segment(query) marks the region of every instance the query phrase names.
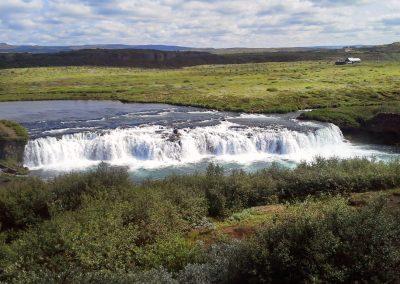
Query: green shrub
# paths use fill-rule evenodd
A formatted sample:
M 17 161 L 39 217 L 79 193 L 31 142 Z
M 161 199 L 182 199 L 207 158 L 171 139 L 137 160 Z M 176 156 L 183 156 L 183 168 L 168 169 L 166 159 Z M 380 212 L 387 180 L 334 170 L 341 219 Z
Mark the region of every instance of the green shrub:
M 124 226 L 130 225 L 134 225 L 139 228 L 138 233 L 137 245 L 144 245 L 155 242 L 159 238 L 186 230 L 189 226 L 180 213 L 178 208 L 162 195 L 159 191 L 143 188 L 139 188 L 132 191 L 126 202 L 128 204 L 123 213 L 122 217 Z
M 242 265 L 241 261 L 246 252 L 244 245 L 239 242 L 234 241 L 230 243 L 223 243 L 215 245 L 212 245 L 207 253 L 204 257 L 205 261 L 203 262 L 192 263 L 185 266 L 185 268 L 178 273 L 177 278 L 180 283 L 241 283 L 241 282 L 234 282 L 239 280 L 238 273 L 242 268 L 241 265 Z M 242 282 L 246 283 L 246 279 L 242 279 Z
M 286 214 L 276 219 L 274 224 L 261 230 L 251 240 L 229 246 L 223 245 L 218 254 L 210 253 L 206 258 L 206 263 L 187 266 L 180 276 L 186 281 L 201 277 L 205 282 L 224 283 L 234 282 L 239 283 L 280 283 L 339 282 L 344 283 L 359 282 L 389 283 L 399 281 L 398 269 L 400 265 L 400 222 L 397 216 L 393 216 L 386 211 L 383 202 L 377 202 L 368 207 L 358 210 L 348 207 L 344 199 L 335 199 L 331 201 L 323 201 L 318 205 L 309 206 L 307 202 L 291 210 Z
M 164 268 L 160 267 L 160 268 L 151 269 L 146 271 L 124 272 L 95 271 L 87 272 L 82 271 L 76 272 L 68 278 L 69 282 L 78 284 L 85 283 L 117 284 L 124 283 L 128 283 L 143 284 L 141 283 L 156 284 L 160 283 L 167 284 L 178 284 L 179 282 L 173 278 L 173 274 L 169 272 Z M 52 275 L 50 279 L 57 279 Z M 48 281 L 53 283 L 54 281 Z
M 171 269 L 178 269 L 187 263 L 196 253 L 190 244 L 175 236 L 182 233 L 186 227 L 185 222 L 175 207 L 163 199 L 159 193 L 145 190 L 134 190 L 126 193 L 125 200 L 111 200 L 108 195 L 94 197 L 88 196 L 84 198 L 80 209 L 58 213 L 53 219 L 26 231 L 16 240 L 9 244 L 3 244 L 2 253 L 4 262 L 0 264 L 7 272 L 7 279 L 14 279 L 20 277 L 22 270 L 32 277 L 45 271 L 56 271 L 60 275 L 67 275 L 74 271 L 108 271 L 116 273 L 121 270 L 127 272 L 133 269 L 143 269 L 156 268 L 160 263 Z
M 188 263 L 196 261 L 201 259 L 202 250 L 199 245 L 194 245 L 189 241 L 179 236 L 172 236 L 166 239 L 162 239 L 158 241 L 154 244 L 144 247 L 139 257 L 140 265 L 145 268 L 154 268 L 163 267 L 170 271 L 177 272 L 184 268 Z
M 131 184 L 127 171 L 123 168 L 111 167 L 106 164 L 100 164 L 96 170 L 83 173 L 72 173 L 56 178 L 50 183 L 50 187 L 53 194 L 56 206 L 60 210 L 74 210 L 80 207 L 82 200 L 82 196 L 86 195 L 90 195 L 92 196 L 102 191 L 110 191 L 121 188 L 130 186 Z
M 48 271 L 51 271 L 58 276 L 62 275 L 68 272 L 71 268 L 70 260 L 74 256 L 68 253 L 68 248 L 63 239 L 61 232 L 55 223 L 50 221 L 46 221 L 41 224 L 28 230 L 21 234 L 20 238 L 7 245 L 3 244 L 0 248 L 0 266 L 2 270 L 0 274 L 0 279 L 7 282 L 28 283 L 35 281 L 38 283 L 40 278 Z
M 50 195 L 45 183 L 38 179 L 34 178 L 30 178 L 26 180 L 15 180 L 6 186 L 0 189 L 0 227 L 1 231 L 22 229 L 34 225 L 43 220 L 50 218 L 49 207 Z
M 296 169 L 289 169 L 276 165 L 254 173 L 246 173 L 242 171 L 235 171 L 225 174 L 223 168 L 213 164 L 209 166 L 205 175 L 196 175 L 167 178 L 161 181 L 149 182 L 146 186 L 150 188 L 159 187 L 168 190 L 175 184 L 183 191 L 188 190 L 196 196 L 204 196 L 208 205 L 208 215 L 219 218 L 229 216 L 234 212 L 249 207 L 297 199 L 303 199 L 310 195 L 339 194 L 347 194 L 351 192 L 382 190 L 400 186 L 400 162 L 396 160 L 387 163 L 360 159 L 341 160 L 334 158 L 326 160 L 321 158 L 309 163 L 301 163 Z M 184 204 L 180 200 L 178 204 Z
M 159 279 L 189 283 L 228 282 L 342 282 L 363 281 L 388 282 L 395 281 L 399 262 L 399 219 L 386 212 L 382 203 L 360 210 L 347 207 L 343 199 L 324 199 L 320 202 L 308 202 L 309 196 L 328 196 L 400 187 L 400 161 L 385 163 L 360 159 L 345 160 L 333 159 L 318 159 L 311 163 L 303 163 L 293 170 L 275 165 L 254 174 L 236 170 L 226 174 L 221 166 L 211 164 L 205 174 L 174 176 L 159 180 L 135 184 L 130 181 L 126 170 L 102 165 L 96 170 L 85 173 L 65 175 L 48 182 L 30 178 L 15 181 L 0 189 L 0 215 L 3 231 L 0 235 L 0 282 L 62 282 L 69 278 L 73 281 L 133 282 L 143 278 L 155 282 Z M 305 199 L 304 205 L 288 207 L 286 216 L 278 217 L 251 240 L 216 246 L 205 252 L 200 247 L 185 238 L 186 233 L 207 223 L 207 217 L 223 218 L 248 207 Z M 238 219 L 244 216 L 234 215 Z
M 250 261 L 246 261 L 245 265 L 250 264 L 245 271 L 260 281 L 287 283 L 300 282 L 351 282 L 355 281 L 368 282 L 391 282 L 399 278 L 398 269 L 400 264 L 399 221 L 384 210 L 382 204 L 377 204 L 359 211 L 355 211 L 344 204 L 344 200 L 331 204 L 319 212 L 302 207 L 296 212 L 278 221 L 274 227 L 261 231 L 249 245 L 249 253 Z
M 372 162 L 366 159 L 357 159 L 347 160 L 331 159 L 327 160 L 321 159 L 316 159 L 313 163 L 302 163 L 294 170 L 286 172 L 284 177 L 281 177 L 278 187 L 279 192 L 279 197 L 282 199 L 303 198 L 310 195 L 323 194 L 336 194 L 374 190 L 382 190 L 395 187 L 400 186 L 400 165 L 399 161 L 395 161 L 386 163 L 382 162 Z

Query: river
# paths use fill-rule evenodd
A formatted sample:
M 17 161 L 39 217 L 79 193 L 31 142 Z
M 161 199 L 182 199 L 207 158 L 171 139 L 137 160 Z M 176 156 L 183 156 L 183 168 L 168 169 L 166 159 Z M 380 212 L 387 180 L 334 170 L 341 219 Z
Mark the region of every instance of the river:
M 32 174 L 44 177 L 51 177 L 67 172 L 92 168 L 103 161 L 113 165 L 128 167 L 134 179 L 159 178 L 173 173 L 180 174 L 203 171 L 209 162 L 216 162 L 228 169 L 240 168 L 249 171 L 260 169 L 275 163 L 294 168 L 300 161 L 310 161 L 318 157 L 337 157 L 341 158 L 364 157 L 386 160 L 399 157 L 394 148 L 376 145 L 360 144 L 351 143 L 344 138 L 339 128 L 332 124 L 297 120 L 298 113 L 269 115 L 221 112 L 188 107 L 159 104 L 126 104 L 116 101 L 77 101 L 50 101 L 6 102 L 0 103 L 0 119 L 9 119 L 19 122 L 27 128 L 31 137 L 25 149 L 24 165 L 30 169 Z

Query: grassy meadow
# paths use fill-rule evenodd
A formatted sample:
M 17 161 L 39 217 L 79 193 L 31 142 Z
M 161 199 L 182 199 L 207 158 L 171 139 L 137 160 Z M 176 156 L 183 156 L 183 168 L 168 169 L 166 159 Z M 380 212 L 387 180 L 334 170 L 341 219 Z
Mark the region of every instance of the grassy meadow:
M 225 110 L 253 112 L 285 112 L 298 109 L 389 104 L 400 101 L 400 70 L 398 62 L 364 62 L 360 65 L 348 66 L 335 66 L 332 62 L 322 61 L 269 63 L 233 65 L 210 65 L 168 70 L 89 67 L 62 67 L 7 69 L 0 70 L 0 101 L 23 100 L 84 99 L 112 99 L 130 102 L 151 102 L 190 105 Z

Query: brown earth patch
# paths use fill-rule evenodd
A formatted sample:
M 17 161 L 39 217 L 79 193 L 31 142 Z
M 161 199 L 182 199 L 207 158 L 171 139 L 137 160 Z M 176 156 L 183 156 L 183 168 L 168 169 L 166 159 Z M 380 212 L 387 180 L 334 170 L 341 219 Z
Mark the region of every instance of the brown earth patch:
M 256 229 L 255 226 L 248 226 L 240 225 L 238 226 L 230 226 L 223 229 L 222 228 L 222 233 L 223 233 L 230 236 L 231 238 L 238 239 L 242 239 L 249 236 L 254 234 Z
M 387 202 L 388 207 L 393 209 L 395 208 L 400 209 L 400 193 L 398 192 L 396 192 L 389 196 Z

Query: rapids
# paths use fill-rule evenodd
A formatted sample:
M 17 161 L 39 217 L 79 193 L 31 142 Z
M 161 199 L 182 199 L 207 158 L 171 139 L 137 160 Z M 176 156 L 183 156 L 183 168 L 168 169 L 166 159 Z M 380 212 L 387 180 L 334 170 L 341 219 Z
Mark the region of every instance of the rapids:
M 274 161 L 291 167 L 302 161 L 309 161 L 318 156 L 347 158 L 354 157 L 375 157 L 379 159 L 388 159 L 399 156 L 392 149 L 374 145 L 353 144 L 344 138 L 339 128 L 333 124 L 297 121 L 297 113 L 281 115 L 243 114 L 225 112 L 209 111 L 203 109 L 155 104 L 123 104 L 118 102 L 74 101 L 46 101 L 42 102 L 26 102 L 0 103 L 0 118 L 12 119 L 21 122 L 29 131 L 31 138 L 26 145 L 24 165 L 41 175 L 50 176 L 73 170 L 80 170 L 92 167 L 103 161 L 115 165 L 127 166 L 134 175 L 142 177 L 162 176 L 173 172 L 184 173 L 203 169 L 208 162 L 215 161 L 224 165 L 228 168 L 242 168 L 246 170 L 253 170 L 267 166 Z

